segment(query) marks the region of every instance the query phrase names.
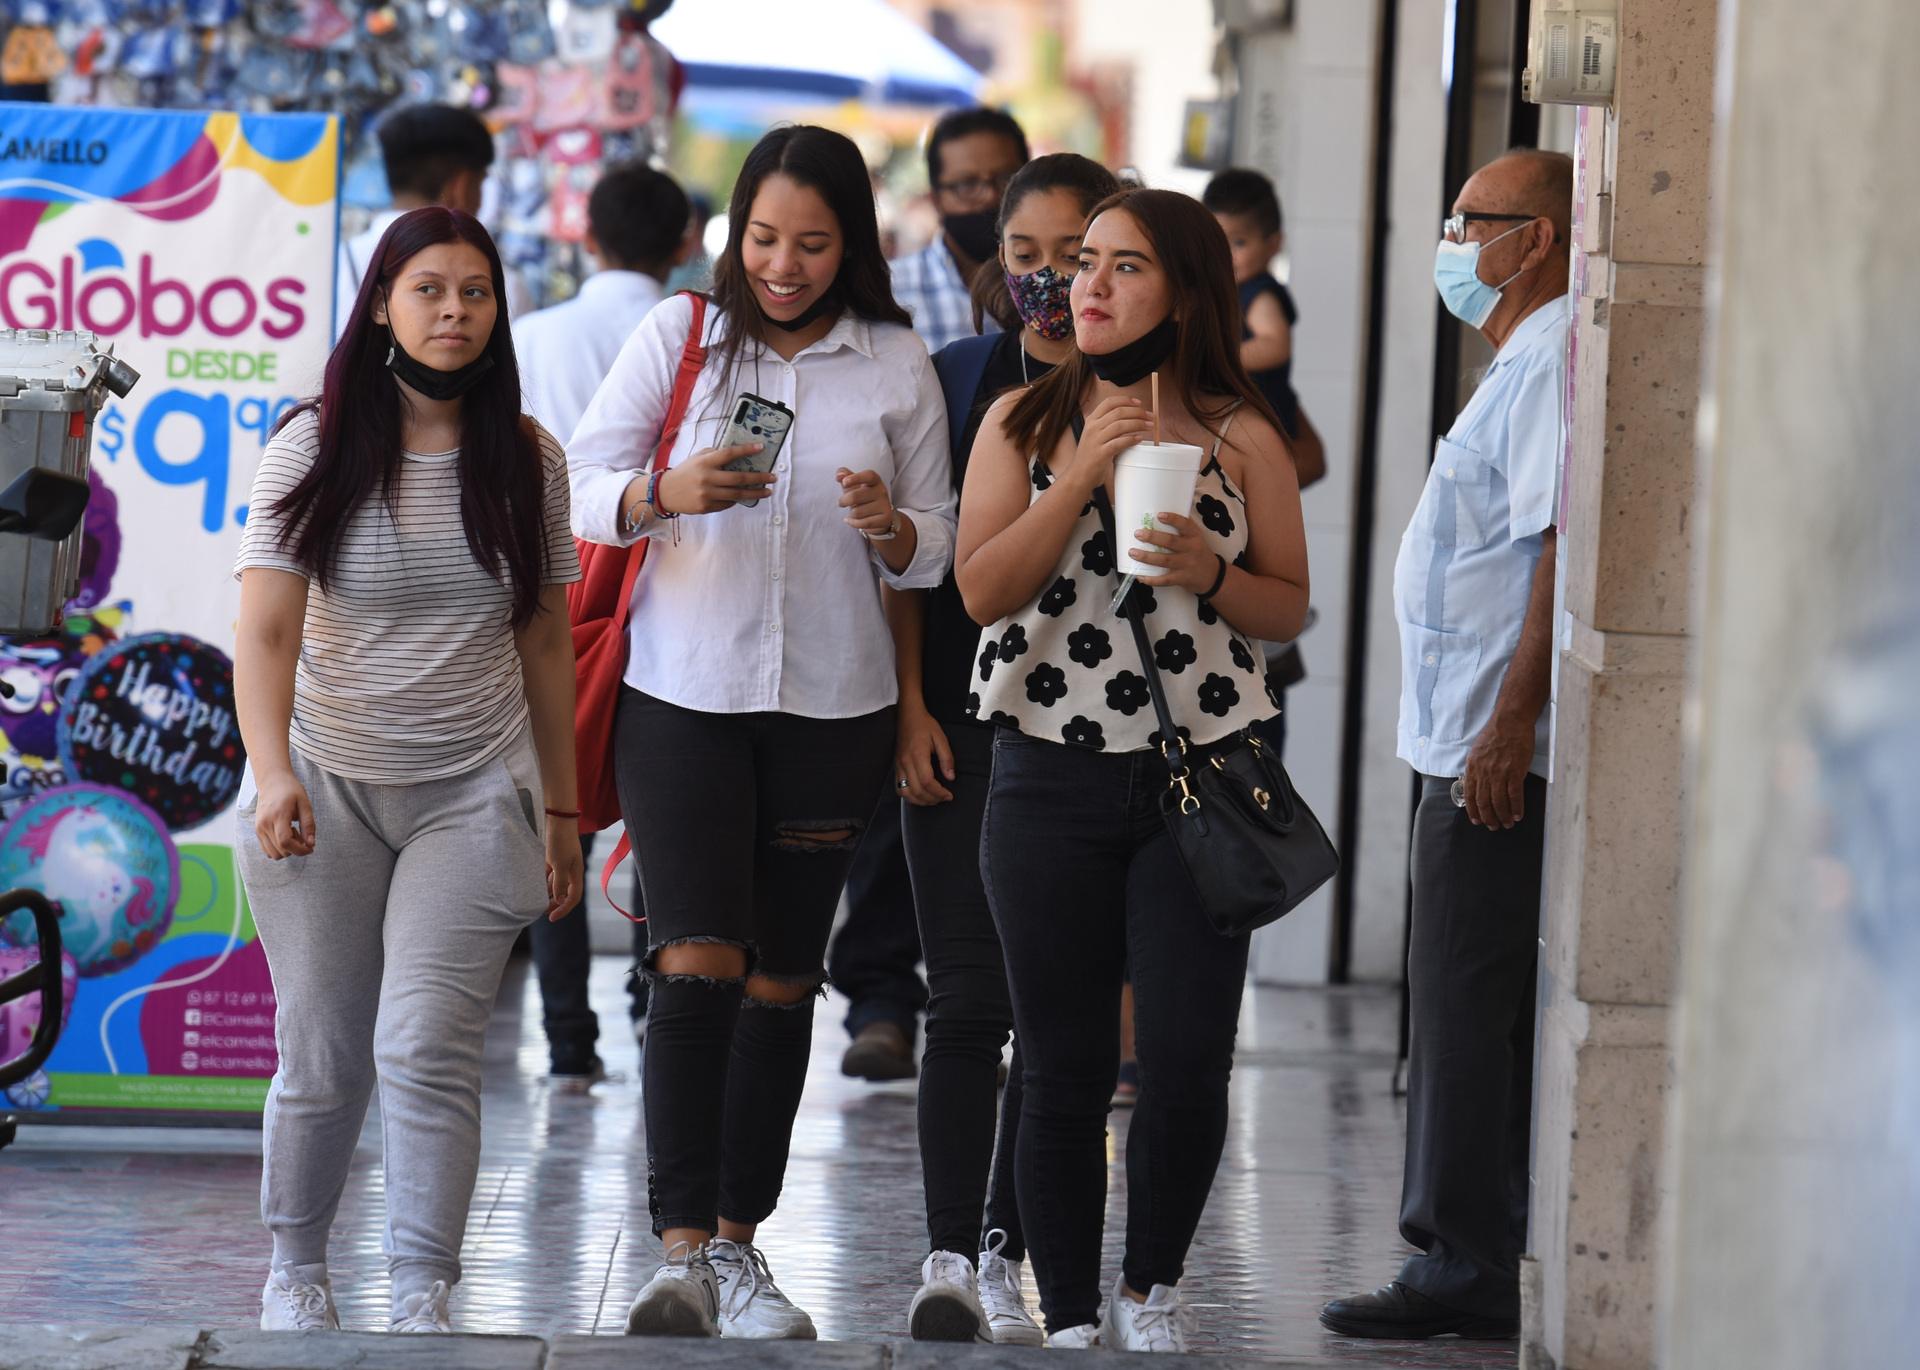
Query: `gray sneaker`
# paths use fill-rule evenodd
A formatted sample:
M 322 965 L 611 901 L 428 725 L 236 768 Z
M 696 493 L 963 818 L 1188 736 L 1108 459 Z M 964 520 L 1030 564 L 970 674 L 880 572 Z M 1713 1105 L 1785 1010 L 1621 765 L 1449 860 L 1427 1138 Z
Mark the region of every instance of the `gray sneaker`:
M 695 1248 L 682 1241 L 671 1250 L 653 1278 L 640 1290 L 629 1309 L 625 1327 L 628 1335 L 718 1337 L 719 1283 L 706 1246 Z
M 424 1292 L 406 1296 L 391 1319 L 389 1331 L 396 1333 L 452 1333 L 452 1328 L 449 1309 L 450 1287 L 445 1280 L 436 1280 Z
M 306 1265 L 278 1267 L 272 1270 L 263 1291 L 260 1327 L 264 1330 L 341 1330 L 324 1262 Z

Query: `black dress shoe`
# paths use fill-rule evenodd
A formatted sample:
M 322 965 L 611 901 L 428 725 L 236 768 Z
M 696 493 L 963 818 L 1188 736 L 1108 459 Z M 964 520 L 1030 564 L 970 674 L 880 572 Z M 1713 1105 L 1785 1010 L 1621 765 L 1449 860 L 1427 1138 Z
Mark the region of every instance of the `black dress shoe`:
M 1380 1339 L 1421 1340 L 1448 1334 L 1470 1339 L 1510 1339 L 1519 1336 L 1518 1320 L 1485 1317 L 1446 1306 L 1396 1280 L 1374 1292 L 1331 1301 L 1324 1306 L 1318 1321 L 1328 1330 L 1346 1337 Z

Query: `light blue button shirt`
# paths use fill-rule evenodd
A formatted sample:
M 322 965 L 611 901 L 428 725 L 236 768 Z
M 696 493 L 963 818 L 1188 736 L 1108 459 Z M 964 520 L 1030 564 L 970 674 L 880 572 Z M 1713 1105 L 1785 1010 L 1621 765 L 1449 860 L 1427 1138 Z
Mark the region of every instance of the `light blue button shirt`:
M 1397 754 L 1425 775 L 1459 777 L 1475 740 L 1491 720 L 1498 695 L 1518 645 L 1546 530 L 1555 521 L 1563 449 L 1570 295 L 1540 307 L 1518 325 L 1447 436 L 1439 441 L 1424 492 L 1401 544 L 1394 576 L 1395 613 L 1402 645 L 1402 685 Z M 1542 708 L 1531 771 L 1545 776 L 1548 762 L 1548 712 Z

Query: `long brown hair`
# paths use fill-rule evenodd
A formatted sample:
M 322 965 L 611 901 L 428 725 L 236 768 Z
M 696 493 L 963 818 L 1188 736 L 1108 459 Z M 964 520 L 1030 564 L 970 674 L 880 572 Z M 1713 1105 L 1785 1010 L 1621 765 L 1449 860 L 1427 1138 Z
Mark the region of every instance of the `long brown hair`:
M 1225 417 L 1237 400 L 1283 435 L 1277 416 L 1250 378 L 1240 360 L 1240 312 L 1227 240 L 1216 219 L 1197 200 L 1173 191 L 1130 187 L 1101 201 L 1088 216 L 1087 225 L 1108 211 L 1124 211 L 1144 232 L 1167 277 L 1169 298 L 1177 304 L 1176 339 L 1168 364 L 1174 391 L 1192 414 L 1210 427 Z M 1050 453 L 1070 428 L 1094 371 L 1076 345 L 1065 360 L 1018 398 L 1004 419 L 1004 432 L 1017 451 Z
M 891 294 L 891 273 L 880 243 L 872 182 L 859 148 L 843 134 L 818 126 L 792 125 L 769 130 L 751 149 L 734 184 L 728 211 L 728 240 L 714 267 L 710 298 L 724 312 L 725 323 L 718 345 L 721 358 L 735 366 L 747 338 L 764 345 L 768 332 L 743 261 L 742 244 L 755 197 L 766 178 L 779 173 L 816 191 L 837 219 L 844 242 L 843 257 L 829 291 L 847 312 L 866 320 L 912 327 L 912 317 Z

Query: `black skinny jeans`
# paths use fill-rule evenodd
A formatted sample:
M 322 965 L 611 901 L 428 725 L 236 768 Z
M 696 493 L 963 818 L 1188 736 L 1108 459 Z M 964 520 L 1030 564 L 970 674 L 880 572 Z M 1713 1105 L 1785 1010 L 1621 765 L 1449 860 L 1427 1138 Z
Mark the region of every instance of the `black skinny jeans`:
M 1025 1258 L 1011 1162 L 1022 1102 L 1017 1073 L 1009 1075 L 997 1152 L 995 1138 L 998 1064 L 1013 1023 L 1005 959 L 981 877 L 981 831 L 992 765 L 993 728 L 985 725 L 955 724 L 945 728 L 957 775 L 945 784 L 954 798 L 931 808 L 899 802 L 930 993 L 918 1102 L 918 1126 L 931 1250 L 960 1253 L 971 1262 L 984 1246 L 984 1233 L 998 1226 L 1008 1233 L 1003 1256 Z M 1016 1051 L 1014 1071 L 1023 1064 Z
M 1250 938 L 1221 938 L 1208 924 L 1161 818 L 1157 801 L 1169 782 L 1166 763 L 1156 752 L 1098 753 L 1001 730 L 997 737 L 981 848 L 986 890 L 1006 955 L 1025 1081 L 1016 1152 L 1019 1204 L 1047 1327 L 1053 1332 L 1097 1321 L 1103 1296 L 1100 1268 L 1106 1185 L 1106 1120 L 1118 1067 L 1118 1018 L 1123 966 L 1131 966 L 1140 1087 L 1127 1142 L 1128 1219 L 1122 1273 L 1136 1293 L 1178 1282 L 1224 1146 L 1230 1073 Z
M 788 1006 L 745 996 L 745 979 L 659 973 L 654 965 L 663 946 L 711 941 L 746 949 L 749 974 L 813 989 L 825 982 L 822 959 L 847 871 L 891 761 L 895 731 L 893 707 L 850 719 L 815 719 L 780 713 L 717 714 L 690 710 L 623 687 L 614 730 L 617 786 L 642 879 L 649 937 L 648 967 L 653 987 L 642 1073 L 651 1207 L 655 1235 L 673 1227 L 716 1231 L 718 1218 L 749 1225 L 764 1221 L 776 1208 L 809 1056 L 814 994 Z
M 598 1019 L 591 1007 L 588 986 L 592 955 L 585 894 L 558 923 L 539 916 L 528 928 L 542 1002 L 544 1031 L 549 1043 L 551 1072 L 557 1075 L 583 1075 L 589 1073 L 597 1057 Z M 597 879 L 592 860 L 595 833 L 580 838 L 586 880 Z

